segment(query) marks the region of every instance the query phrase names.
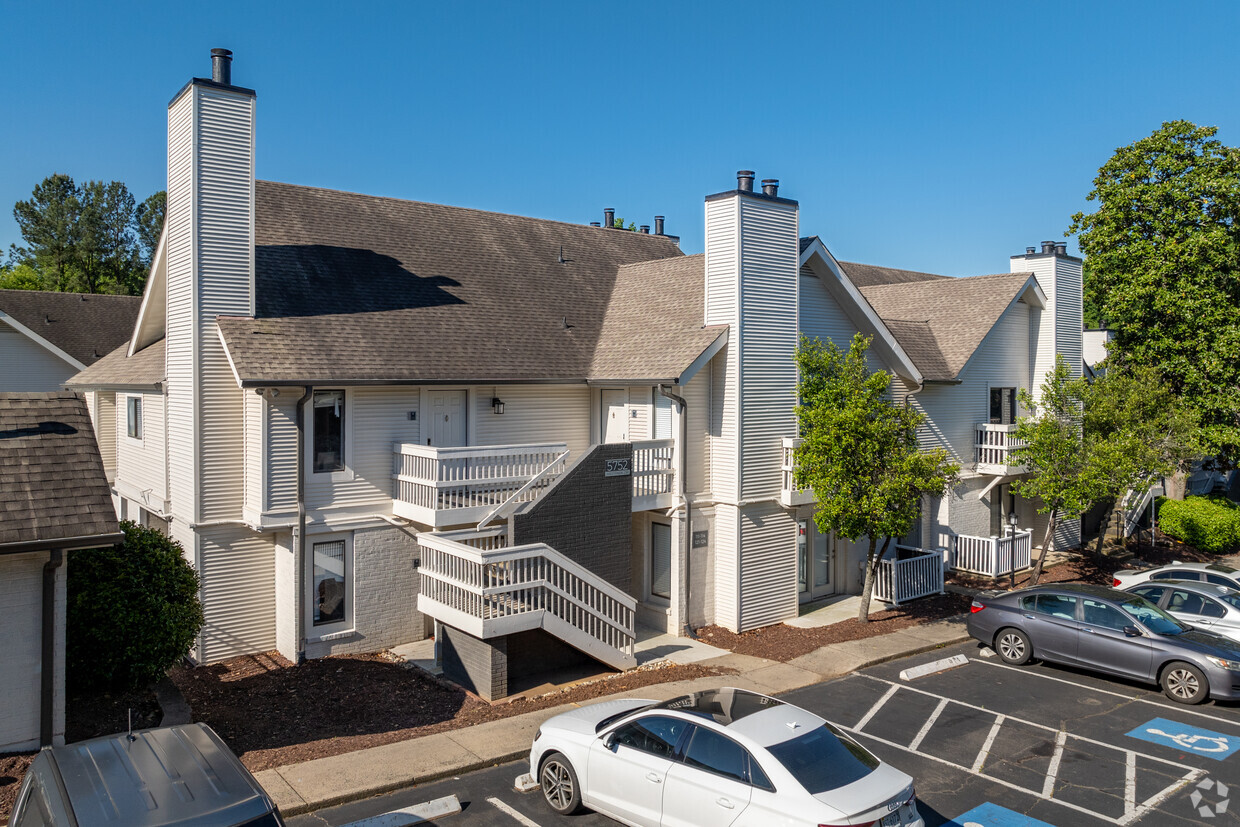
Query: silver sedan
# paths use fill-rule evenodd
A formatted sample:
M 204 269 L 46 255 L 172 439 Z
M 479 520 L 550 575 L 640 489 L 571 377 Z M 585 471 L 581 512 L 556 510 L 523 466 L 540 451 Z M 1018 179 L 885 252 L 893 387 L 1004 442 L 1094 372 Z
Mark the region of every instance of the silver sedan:
M 1142 596 L 1179 620 L 1195 628 L 1210 631 L 1240 643 L 1240 591 L 1234 588 L 1195 581 L 1148 581 L 1124 590 Z

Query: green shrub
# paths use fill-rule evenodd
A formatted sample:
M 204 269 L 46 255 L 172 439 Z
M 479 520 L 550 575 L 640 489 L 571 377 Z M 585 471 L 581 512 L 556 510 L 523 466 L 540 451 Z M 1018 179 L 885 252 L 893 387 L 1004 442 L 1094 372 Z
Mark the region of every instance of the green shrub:
M 1160 498 L 1158 502 L 1158 528 L 1163 533 L 1200 550 L 1215 553 L 1224 553 L 1240 548 L 1240 506 L 1222 497 L 1201 497 L 1191 496 L 1182 501 L 1169 500 Z
M 124 543 L 110 548 L 75 552 L 69 556 L 67 587 L 68 592 L 66 669 L 68 682 L 78 689 L 126 688 L 144 685 L 160 678 L 169 666 L 188 653 L 203 623 L 198 575 L 186 561 L 180 545 L 159 532 L 123 520 Z

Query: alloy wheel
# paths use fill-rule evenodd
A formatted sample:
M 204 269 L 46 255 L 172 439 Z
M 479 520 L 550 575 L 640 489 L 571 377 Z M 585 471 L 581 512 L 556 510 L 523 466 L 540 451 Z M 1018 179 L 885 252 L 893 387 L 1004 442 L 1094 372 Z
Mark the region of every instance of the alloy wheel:
M 574 796 L 573 781 L 568 769 L 557 760 L 552 759 L 545 764 L 541 773 L 541 786 L 545 799 L 557 810 L 562 810 L 568 807 Z
M 1183 700 L 1188 700 L 1193 698 L 1197 695 L 1201 688 L 1196 676 L 1191 672 L 1185 669 L 1173 669 L 1167 676 L 1167 690 L 1176 697 Z
M 1005 660 L 1016 661 L 1024 657 L 1025 651 L 1025 642 L 1020 636 L 1010 633 L 1001 637 L 999 642 L 1000 652 Z

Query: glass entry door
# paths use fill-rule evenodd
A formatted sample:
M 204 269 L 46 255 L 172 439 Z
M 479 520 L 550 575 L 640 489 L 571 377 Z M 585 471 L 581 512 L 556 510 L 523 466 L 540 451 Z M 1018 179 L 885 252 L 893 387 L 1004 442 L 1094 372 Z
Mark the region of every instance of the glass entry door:
M 807 601 L 835 593 L 832 573 L 834 560 L 831 551 L 830 536 L 819 532 L 813 520 L 800 520 L 797 524 L 798 578 L 798 589 L 801 601 Z

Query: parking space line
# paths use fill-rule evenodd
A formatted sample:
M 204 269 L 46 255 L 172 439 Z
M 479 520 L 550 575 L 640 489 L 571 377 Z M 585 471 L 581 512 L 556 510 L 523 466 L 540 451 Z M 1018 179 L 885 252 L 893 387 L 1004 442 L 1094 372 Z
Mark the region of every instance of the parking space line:
M 1052 796 L 1064 750 L 1067 735 L 1067 731 L 1059 730 L 1055 740 L 1055 747 L 1046 775 L 1043 786 L 1042 796 L 1048 799 Z
M 1190 709 L 1183 706 L 1164 703 L 1144 697 L 1130 695 L 1115 691 L 1092 686 L 1045 674 L 1039 671 L 1024 669 L 990 661 L 970 658 L 971 662 L 979 664 L 1009 670 L 1024 675 L 1030 675 L 1065 684 L 1096 693 L 1105 694 L 1162 708 L 1176 711 L 1186 715 L 1190 715 L 1233 726 L 1240 727 L 1240 722 Z
M 1006 717 L 1005 715 L 999 714 L 996 719 L 981 749 L 978 754 L 970 771 L 977 774 L 981 774 L 985 761 Z
M 910 744 L 909 749 L 916 750 L 920 745 L 922 741 L 937 720 L 948 703 L 948 698 L 943 698 L 924 724 Z
M 1134 812 L 1136 808 L 1136 753 L 1127 750 L 1126 755 L 1125 782 L 1125 817 L 1131 816 Z
M 540 827 L 540 825 L 525 816 L 498 798 L 490 797 L 486 801 L 525 827 Z
M 857 730 L 863 729 L 877 713 L 891 696 L 892 697 L 900 687 L 896 684 L 889 682 L 883 681 L 890 684 L 890 688 L 870 709 L 856 725 Z

